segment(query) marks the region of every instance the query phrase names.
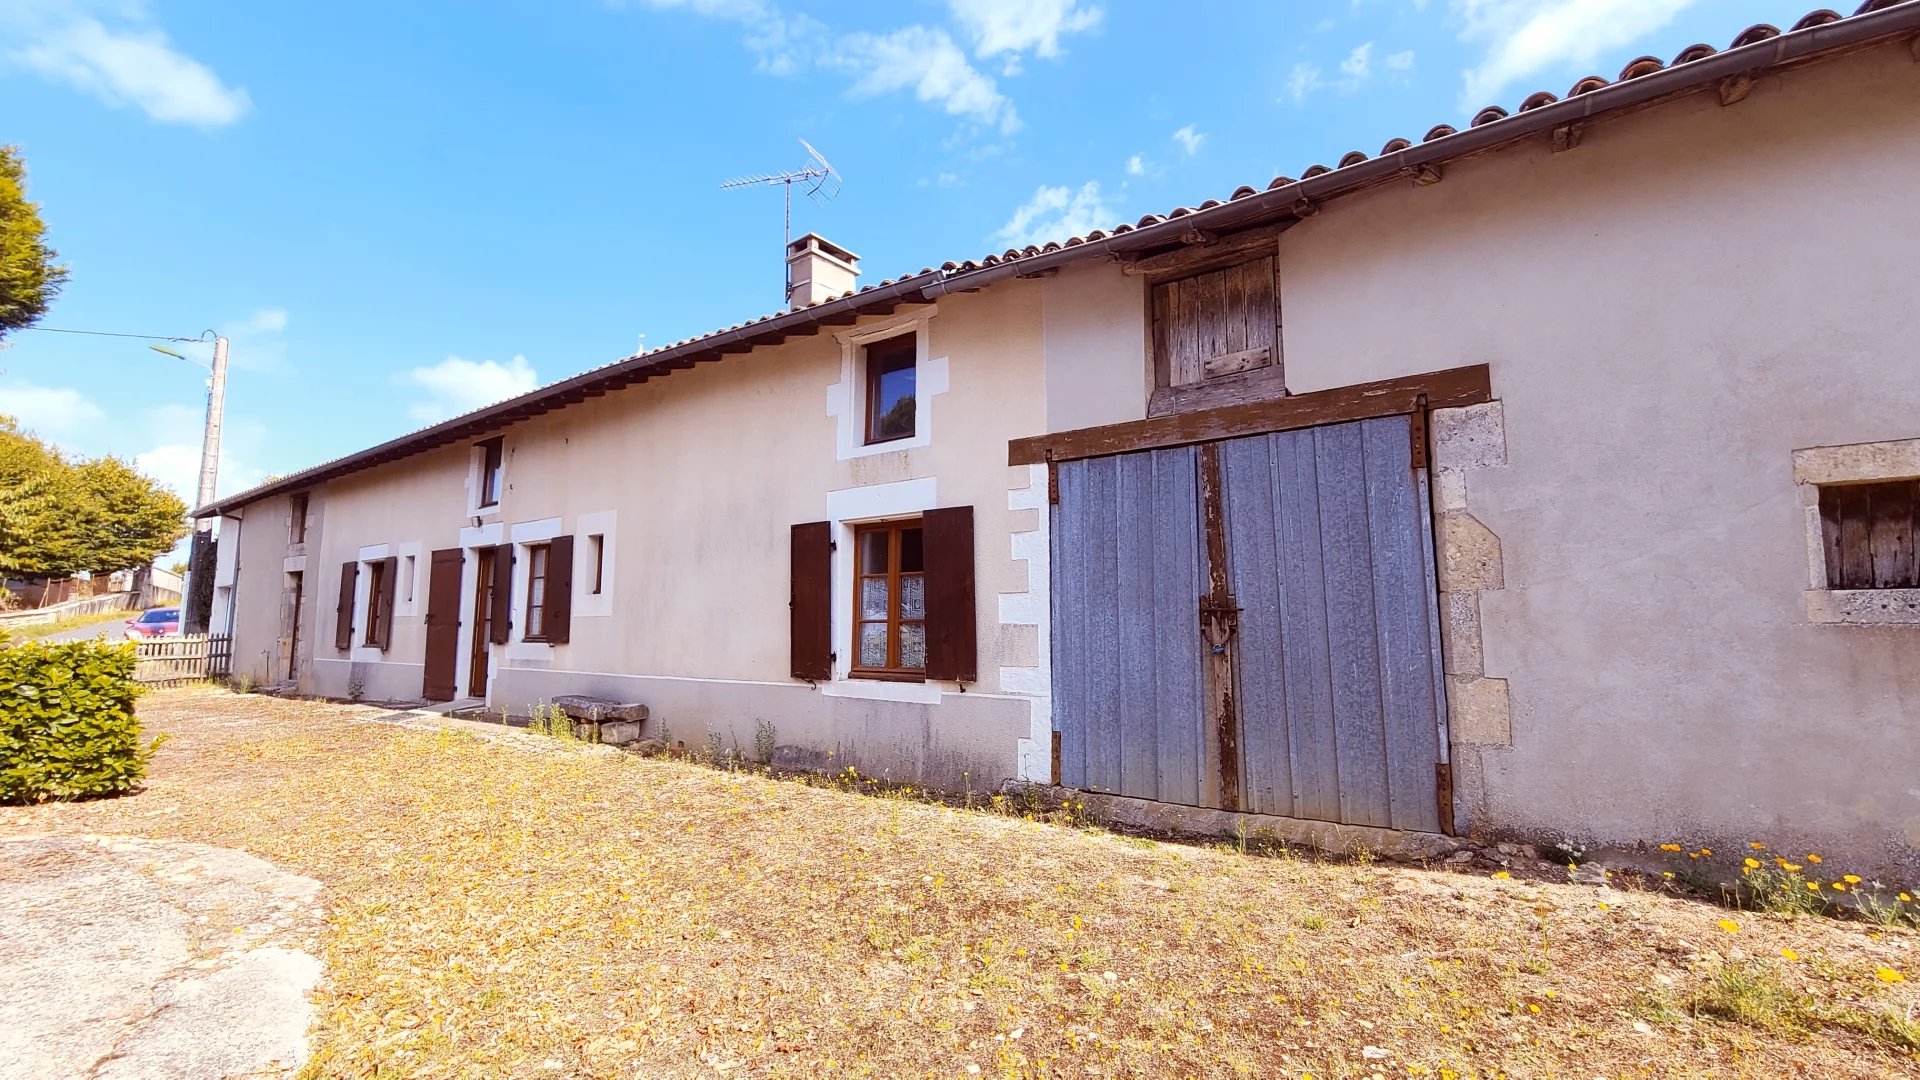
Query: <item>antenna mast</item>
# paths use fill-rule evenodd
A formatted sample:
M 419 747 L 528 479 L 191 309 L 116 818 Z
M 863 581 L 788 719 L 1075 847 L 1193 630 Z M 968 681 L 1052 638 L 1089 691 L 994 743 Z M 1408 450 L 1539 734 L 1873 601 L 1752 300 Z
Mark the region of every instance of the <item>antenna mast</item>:
M 783 308 L 789 303 L 791 286 L 791 267 L 786 262 L 787 248 L 791 241 L 791 188 L 796 184 L 806 184 L 806 195 L 822 205 L 836 196 L 841 188 L 841 175 L 820 152 L 804 139 L 798 139 L 808 156 L 804 165 L 797 170 L 756 175 L 729 180 L 720 185 L 723 190 L 778 184 L 783 188 L 784 230 L 782 255 L 783 279 L 781 302 Z

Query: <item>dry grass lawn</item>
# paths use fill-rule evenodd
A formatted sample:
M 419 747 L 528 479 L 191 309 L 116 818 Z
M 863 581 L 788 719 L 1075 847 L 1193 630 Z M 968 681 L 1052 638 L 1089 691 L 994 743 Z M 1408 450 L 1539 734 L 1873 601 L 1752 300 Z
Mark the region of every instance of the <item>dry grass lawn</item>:
M 113 801 L 0 810 L 0 832 L 127 833 L 239 847 L 324 881 L 331 920 L 316 947 L 328 963 L 310 1072 L 327 1076 L 1396 1076 L 1891 1076 L 1919 1072 L 1920 935 L 1858 923 L 1740 913 L 1654 894 L 1307 857 L 1254 857 L 891 797 L 879 798 L 680 763 L 584 751 L 524 734 L 495 740 L 367 722 L 381 710 L 198 691 L 155 693 L 141 705 L 151 729 L 169 733 L 145 793 Z

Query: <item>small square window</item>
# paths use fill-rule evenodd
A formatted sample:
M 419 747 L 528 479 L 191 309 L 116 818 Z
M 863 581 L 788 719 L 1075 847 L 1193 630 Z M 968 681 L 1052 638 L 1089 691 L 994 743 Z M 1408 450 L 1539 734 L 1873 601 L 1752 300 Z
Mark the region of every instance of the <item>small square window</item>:
M 866 443 L 872 444 L 912 437 L 915 433 L 917 336 L 909 334 L 866 346 L 865 353 L 867 398 L 866 419 Z
M 1819 487 L 1819 504 L 1828 588 L 1833 590 L 1920 589 L 1920 553 L 1916 549 L 1920 534 L 1920 478 L 1887 481 L 1825 485 Z
M 303 545 L 306 541 L 310 494 L 303 492 L 292 495 L 290 499 L 290 526 L 289 545 Z
M 591 564 L 591 595 L 601 595 L 604 587 L 604 534 L 590 534 L 589 541 Z

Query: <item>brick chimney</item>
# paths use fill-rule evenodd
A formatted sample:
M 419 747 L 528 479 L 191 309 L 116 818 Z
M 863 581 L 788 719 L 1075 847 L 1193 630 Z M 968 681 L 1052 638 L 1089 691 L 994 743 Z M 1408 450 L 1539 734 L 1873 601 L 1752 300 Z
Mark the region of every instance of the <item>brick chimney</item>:
M 815 305 L 853 290 L 858 276 L 858 256 L 812 232 L 790 242 L 787 249 L 788 279 L 788 305 L 791 310 Z

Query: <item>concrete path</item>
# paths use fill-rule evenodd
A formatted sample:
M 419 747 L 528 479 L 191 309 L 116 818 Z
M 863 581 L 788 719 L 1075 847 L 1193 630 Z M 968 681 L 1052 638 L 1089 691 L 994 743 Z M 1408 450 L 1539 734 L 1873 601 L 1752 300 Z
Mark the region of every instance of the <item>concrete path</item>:
M 111 641 L 121 641 L 127 637 L 123 618 L 119 621 L 108 621 L 53 633 L 42 636 L 38 640 L 50 642 L 59 642 L 89 640 L 96 637 L 104 637 Z M 123 616 L 129 616 L 133 613 L 119 613 Z
M 312 1009 L 306 994 L 318 982 L 322 965 L 305 949 L 319 922 L 318 883 L 241 852 L 204 845 L 114 837 L 32 836 L 0 841 L 0 1067 L 7 1080 L 47 1078 L 200 1078 L 290 1075 L 305 1061 Z

